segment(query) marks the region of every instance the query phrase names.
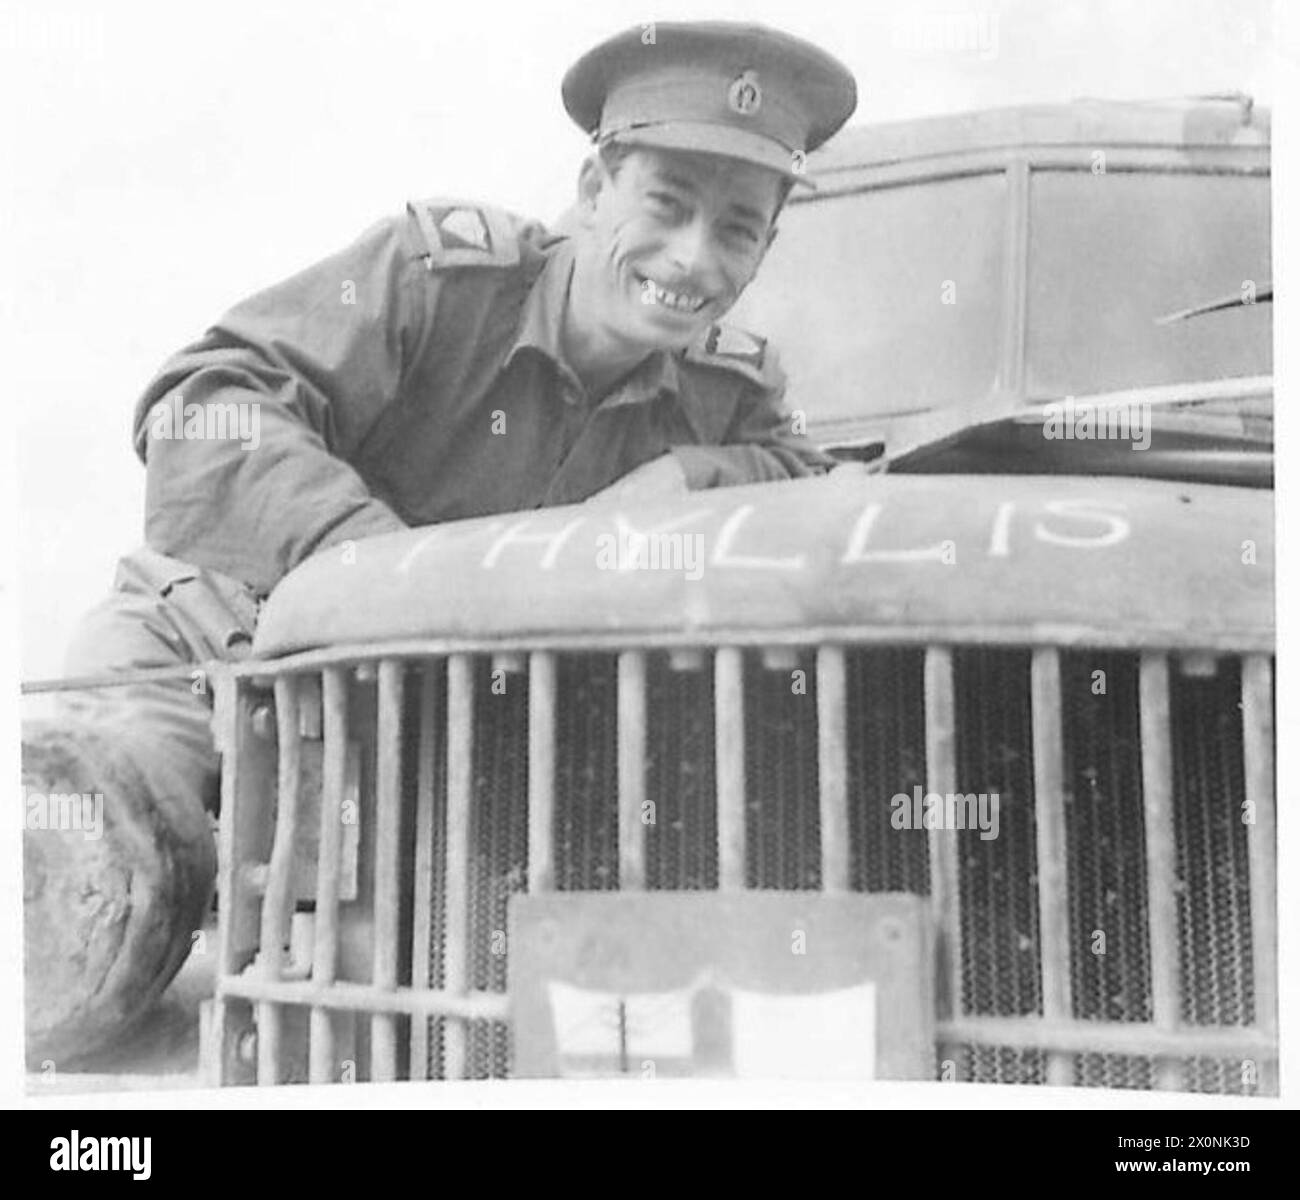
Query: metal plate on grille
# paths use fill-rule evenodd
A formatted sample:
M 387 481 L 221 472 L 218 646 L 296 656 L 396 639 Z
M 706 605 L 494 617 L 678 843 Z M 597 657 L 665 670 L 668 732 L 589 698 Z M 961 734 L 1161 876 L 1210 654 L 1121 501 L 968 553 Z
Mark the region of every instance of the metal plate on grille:
M 769 892 L 763 893 L 582 893 L 514 896 L 509 903 L 509 983 L 515 1040 L 515 1075 L 523 1077 L 683 1076 L 929 1079 L 933 1073 L 933 1000 L 928 907 L 922 898 L 898 894 L 850 895 Z
M 300 803 L 301 813 L 293 847 L 292 887 L 295 901 L 312 901 L 316 900 L 318 881 L 318 858 L 320 835 L 321 799 L 324 795 L 322 742 L 306 740 L 301 745 Z M 355 901 L 358 895 L 359 819 L 361 801 L 360 786 L 360 749 L 357 741 L 349 741 L 346 759 L 343 810 L 339 818 L 342 828 L 339 844 L 339 871 L 338 899 L 345 902 Z

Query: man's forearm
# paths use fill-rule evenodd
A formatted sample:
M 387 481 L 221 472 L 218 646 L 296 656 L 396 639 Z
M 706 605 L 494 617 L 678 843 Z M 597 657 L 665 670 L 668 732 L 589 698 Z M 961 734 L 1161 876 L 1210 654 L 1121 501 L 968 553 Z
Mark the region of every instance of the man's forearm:
M 752 443 L 706 446 L 695 445 L 674 447 L 673 451 L 685 473 L 688 487 L 692 490 L 795 478 L 825 473 L 836 465 L 836 461 L 809 442 L 799 446 L 782 442 L 768 444 Z

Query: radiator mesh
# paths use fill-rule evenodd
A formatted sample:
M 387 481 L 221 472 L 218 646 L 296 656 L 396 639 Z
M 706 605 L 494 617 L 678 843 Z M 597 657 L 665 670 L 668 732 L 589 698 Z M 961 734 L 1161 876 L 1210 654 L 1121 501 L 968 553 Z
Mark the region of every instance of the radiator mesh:
M 957 834 L 963 977 L 960 992 L 964 1014 L 1009 1016 L 1041 1013 L 1041 995 L 1031 717 L 1029 697 L 1029 652 L 961 648 L 954 655 L 954 685 L 956 700 L 956 787 L 960 793 L 999 795 L 999 836 L 986 840 L 971 832 Z M 1034 1053 L 991 1051 L 992 1047 L 974 1051 L 969 1078 L 983 1082 L 1042 1083 L 1042 1056 Z
M 799 656 L 795 666 L 764 667 L 761 655 L 752 652 L 745 655 L 746 859 L 747 887 L 792 890 L 820 888 L 821 875 L 815 654 L 808 652 Z
M 1062 654 L 1062 743 L 1073 1016 L 1086 1020 L 1141 1023 L 1152 1020 L 1137 655 L 1073 650 Z M 954 653 L 957 790 L 999 795 L 999 837 L 959 834 L 958 875 L 963 968 L 962 1013 L 1002 1017 L 1042 1014 L 1042 993 L 1029 650 L 958 648 Z M 1169 672 L 1184 1023 L 1243 1027 L 1254 1020 L 1247 830 L 1242 818 L 1243 782 L 1239 665 L 1224 659 L 1210 678 Z M 893 827 L 891 799 L 926 784 L 922 648 L 852 648 L 846 651 L 846 714 L 851 886 L 857 891 L 930 891 L 927 831 Z M 755 652 L 745 652 L 746 835 L 748 887 L 812 890 L 820 886 L 816 657 L 811 649 L 776 667 Z M 664 654 L 647 653 L 646 799 L 654 806 L 645 831 L 647 888 L 663 890 L 712 890 L 718 883 L 712 661 L 674 669 Z M 472 989 L 504 990 L 506 904 L 527 882 L 527 675 L 493 676 L 489 659 L 476 658 L 468 964 Z M 617 889 L 617 656 L 567 653 L 557 657 L 554 859 L 559 890 Z M 445 678 L 435 671 L 439 729 L 432 762 L 434 835 L 429 984 L 444 985 L 446 773 Z M 1047 1054 L 1008 1047 L 958 1046 L 937 1055 L 937 1077 L 1032 1084 L 1046 1082 Z M 1144 1056 L 1084 1054 L 1072 1058 L 1076 1084 L 1114 1088 L 1151 1088 L 1158 1064 Z M 1198 1057 L 1182 1063 L 1189 1090 L 1252 1093 L 1259 1077 L 1256 1064 Z M 501 1077 L 511 1070 L 506 1024 L 475 1022 L 467 1039 L 471 1077 Z M 440 1022 L 430 1022 L 430 1075 L 443 1074 Z

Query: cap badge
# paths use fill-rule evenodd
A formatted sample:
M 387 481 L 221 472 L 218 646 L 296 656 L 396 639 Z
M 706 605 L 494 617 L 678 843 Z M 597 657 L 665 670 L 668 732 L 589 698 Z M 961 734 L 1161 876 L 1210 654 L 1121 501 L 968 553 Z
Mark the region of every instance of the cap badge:
M 728 103 L 731 109 L 740 115 L 751 115 L 759 110 L 762 102 L 762 94 L 754 71 L 746 70 L 730 83 L 728 91 Z

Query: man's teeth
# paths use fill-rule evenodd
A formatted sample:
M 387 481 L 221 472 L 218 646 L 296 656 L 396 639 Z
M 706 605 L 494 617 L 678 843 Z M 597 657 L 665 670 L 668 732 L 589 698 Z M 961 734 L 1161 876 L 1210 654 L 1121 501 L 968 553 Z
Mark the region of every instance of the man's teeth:
M 679 311 L 692 312 L 702 307 L 705 301 L 701 298 L 680 294 L 664 288 L 649 280 L 652 285 L 655 302 Z

